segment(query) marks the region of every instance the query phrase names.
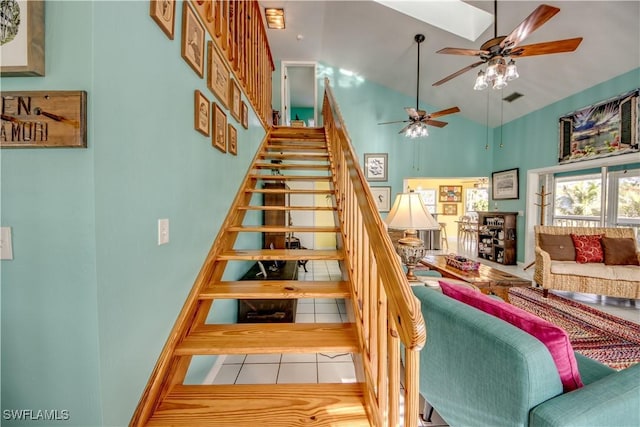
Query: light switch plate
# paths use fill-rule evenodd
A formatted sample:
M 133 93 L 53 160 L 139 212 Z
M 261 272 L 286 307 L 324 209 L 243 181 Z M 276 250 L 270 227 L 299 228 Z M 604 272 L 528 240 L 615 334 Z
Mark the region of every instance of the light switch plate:
M 13 258 L 12 244 L 11 227 L 0 227 L 0 259 L 5 260 L 12 260 Z
M 158 222 L 158 245 L 168 244 L 169 240 L 169 219 L 159 219 Z

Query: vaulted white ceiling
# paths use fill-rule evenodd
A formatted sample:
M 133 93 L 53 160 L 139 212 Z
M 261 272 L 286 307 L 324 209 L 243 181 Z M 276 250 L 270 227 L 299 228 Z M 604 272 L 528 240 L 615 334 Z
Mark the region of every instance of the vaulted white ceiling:
M 582 43 L 575 52 L 522 58 L 517 61 L 520 77 L 501 91 L 489 90 L 478 92 L 472 88 L 480 66 L 438 87 L 431 86 L 434 82 L 476 61 L 478 57 L 436 54 L 443 46 L 477 49 L 494 35 L 493 24 L 473 42 L 370 0 L 350 1 L 303 1 L 266 0 L 259 3 L 264 7 L 283 7 L 286 14 L 286 30 L 267 30 L 274 60 L 316 61 L 349 70 L 366 79 L 383 85 L 414 98 L 416 91 L 416 68 L 417 46 L 414 35 L 422 32 L 427 38 L 421 46 L 420 104 L 430 105 L 437 110 L 457 105 L 462 111 L 458 114 L 480 123 L 496 126 L 524 115 L 640 66 L 640 1 L 550 1 L 545 3 L 561 8 L 560 12 L 523 41 L 521 45 L 583 36 Z M 526 1 L 498 1 L 497 35 L 507 35 L 542 3 Z M 494 1 L 467 1 L 470 5 L 494 13 Z M 514 92 L 525 95 L 510 104 L 500 100 Z M 400 109 L 397 116 L 388 120 L 402 119 L 405 113 Z

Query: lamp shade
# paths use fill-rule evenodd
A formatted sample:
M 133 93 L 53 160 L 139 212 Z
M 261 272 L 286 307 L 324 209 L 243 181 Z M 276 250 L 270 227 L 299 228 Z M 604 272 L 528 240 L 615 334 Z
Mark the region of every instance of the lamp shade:
M 426 209 L 419 194 L 412 191 L 408 193 L 401 193 L 397 195 L 392 208 L 385 220 L 389 228 L 398 229 L 432 230 L 439 229 L 439 224 Z

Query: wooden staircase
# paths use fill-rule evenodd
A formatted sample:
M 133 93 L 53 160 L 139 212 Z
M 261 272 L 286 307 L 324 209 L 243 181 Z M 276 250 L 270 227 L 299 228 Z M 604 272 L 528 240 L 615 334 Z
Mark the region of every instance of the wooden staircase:
M 330 82 L 326 79 L 323 112 L 324 128 L 270 128 L 256 154 L 162 351 L 131 420 L 130 426 L 353 426 L 383 426 L 417 426 L 418 406 L 418 352 L 425 343 L 426 333 L 419 305 L 408 284 L 376 206 L 330 89 Z M 352 353 L 357 383 L 341 383 L 217 385 L 194 385 L 184 383 L 193 356 L 248 354 L 317 353 Z M 350 323 L 261 323 L 209 324 L 207 319 L 215 300 L 258 299 L 296 299 L 301 298 L 344 298 Z M 294 261 L 299 260 L 332 260 L 339 263 L 342 273 L 340 280 L 324 281 L 228 280 L 257 261 Z M 288 249 L 255 249 L 263 245 L 259 237 L 271 233 L 331 233 L 336 235 L 335 250 Z M 260 214 L 275 211 L 321 211 L 333 215 L 334 224 L 321 226 L 261 225 Z M 314 203 L 304 206 L 262 206 L 262 196 L 269 194 L 306 194 L 328 198 L 331 203 Z M 303 188 L 293 182 L 316 182 Z M 290 186 L 262 185 L 288 182 Z
M 369 426 L 362 383 L 239 385 L 182 385 L 191 357 L 198 355 L 217 355 L 287 353 L 359 353 L 361 348 L 354 323 L 263 323 L 207 324 L 205 320 L 214 299 L 351 298 L 349 280 L 329 281 L 254 280 L 246 281 L 230 281 L 222 279 L 224 269 L 229 262 L 324 260 L 343 261 L 343 250 L 267 249 L 234 249 L 238 233 L 259 233 L 270 232 L 293 233 L 307 232 L 340 233 L 339 226 L 271 226 L 244 224 L 247 211 L 273 210 L 336 211 L 330 160 L 323 128 L 275 128 L 268 135 L 252 164 L 237 199 L 237 209 L 227 219 L 194 289 L 193 308 L 185 307 L 189 315 L 180 316 L 186 320 L 177 324 L 168 343 L 172 351 L 158 364 L 165 363 L 167 368 L 158 365 L 130 425 L 167 426 L 243 426 L 254 425 L 277 426 Z M 333 199 L 329 206 L 262 206 L 260 194 L 269 192 L 328 195 Z M 263 189 L 262 182 L 329 182 L 329 189 Z

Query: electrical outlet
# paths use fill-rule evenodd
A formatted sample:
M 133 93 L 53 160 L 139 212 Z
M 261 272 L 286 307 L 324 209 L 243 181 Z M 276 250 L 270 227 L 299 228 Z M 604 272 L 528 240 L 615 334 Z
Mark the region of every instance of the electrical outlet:
M 158 245 L 161 245 L 169 243 L 169 220 L 167 219 L 159 219 L 158 222 Z
M 12 244 L 11 227 L 0 227 L 0 259 L 5 260 L 12 260 L 13 258 Z

